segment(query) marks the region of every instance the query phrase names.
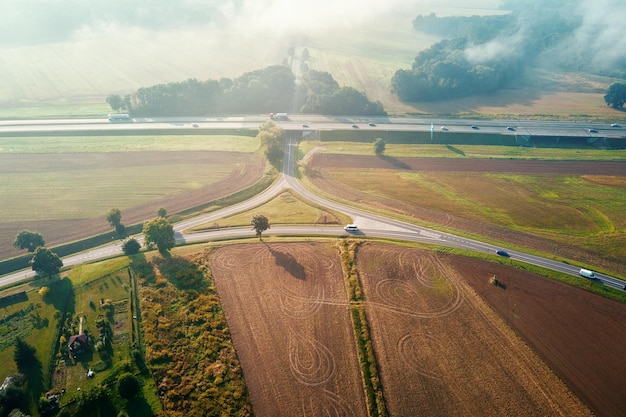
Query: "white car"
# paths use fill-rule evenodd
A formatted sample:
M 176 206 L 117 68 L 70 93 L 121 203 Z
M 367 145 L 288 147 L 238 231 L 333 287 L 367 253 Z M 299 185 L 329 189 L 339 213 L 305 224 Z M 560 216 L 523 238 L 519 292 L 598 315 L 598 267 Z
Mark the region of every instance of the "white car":
M 349 224 L 344 227 L 345 232 L 346 231 L 351 232 L 357 231 L 359 230 L 357 225 L 355 224 Z

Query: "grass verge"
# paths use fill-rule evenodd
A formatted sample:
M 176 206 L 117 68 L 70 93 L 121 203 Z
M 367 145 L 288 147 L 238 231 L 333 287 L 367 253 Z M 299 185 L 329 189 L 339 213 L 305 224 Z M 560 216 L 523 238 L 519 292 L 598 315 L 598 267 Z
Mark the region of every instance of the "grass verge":
M 369 417 L 384 417 L 388 416 L 375 354 L 369 332 L 369 328 L 363 302 L 363 295 L 356 267 L 355 257 L 360 241 L 348 240 L 343 240 L 338 243 L 347 291 L 350 302 L 350 309 L 354 332 L 356 340 L 357 353 L 359 360 Z

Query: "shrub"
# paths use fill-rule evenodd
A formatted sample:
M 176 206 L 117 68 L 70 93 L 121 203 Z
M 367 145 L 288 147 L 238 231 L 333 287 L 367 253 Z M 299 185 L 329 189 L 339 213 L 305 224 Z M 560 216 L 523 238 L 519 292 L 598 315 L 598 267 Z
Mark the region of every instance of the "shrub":
M 118 392 L 121 397 L 125 399 L 131 399 L 137 395 L 140 391 L 141 387 L 140 383 L 136 376 L 129 372 L 127 372 L 120 375 L 118 379 Z

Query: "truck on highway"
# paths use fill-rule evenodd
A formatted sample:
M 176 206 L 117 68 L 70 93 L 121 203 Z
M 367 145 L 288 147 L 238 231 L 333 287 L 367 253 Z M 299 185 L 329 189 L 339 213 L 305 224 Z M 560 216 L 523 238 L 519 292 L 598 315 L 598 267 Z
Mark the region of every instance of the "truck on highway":
M 585 278 L 592 279 L 592 280 L 596 278 L 596 276 L 594 272 L 590 270 L 586 269 L 580 269 L 579 274 L 580 276 Z
M 273 120 L 289 120 L 287 113 L 270 113 L 269 117 Z
M 117 113 L 113 113 L 108 115 L 108 120 L 111 122 L 127 122 L 131 121 L 131 119 L 129 114 Z

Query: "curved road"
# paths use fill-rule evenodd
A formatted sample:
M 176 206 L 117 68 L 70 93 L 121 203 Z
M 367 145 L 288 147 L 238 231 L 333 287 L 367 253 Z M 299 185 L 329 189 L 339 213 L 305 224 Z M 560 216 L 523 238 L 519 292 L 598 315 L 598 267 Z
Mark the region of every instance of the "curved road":
M 176 242 L 183 243 L 198 242 L 246 236 L 254 236 L 254 232 L 248 228 L 230 228 L 222 230 L 215 230 L 199 233 L 185 233 L 188 229 L 198 225 L 214 222 L 221 218 L 256 207 L 271 199 L 289 187 L 312 202 L 350 216 L 360 229 L 355 235 L 377 237 L 437 244 L 492 254 L 499 248 L 490 244 L 422 227 L 370 213 L 323 198 L 313 193 L 301 185 L 294 176 L 297 138 L 292 134 L 286 145 L 286 152 L 282 174 L 276 182 L 262 193 L 246 201 L 224 209 L 173 224 Z M 270 229 L 264 234 L 305 236 L 310 235 L 347 235 L 341 226 L 278 226 Z M 95 260 L 122 254 L 121 241 L 63 258 L 64 266 L 72 266 Z M 572 265 L 517 251 L 507 251 L 513 259 L 574 275 L 578 275 L 580 268 Z M 0 278 L 0 288 L 10 285 L 34 276 L 34 271 L 23 270 L 12 274 L 6 275 Z M 598 282 L 614 288 L 624 290 L 626 282 L 608 275 L 596 273 Z M 134 236 L 142 244 L 143 236 Z

